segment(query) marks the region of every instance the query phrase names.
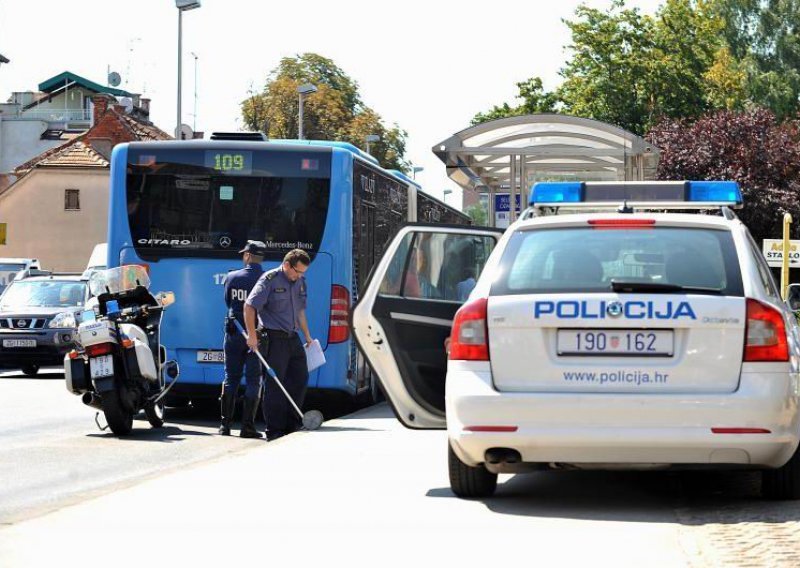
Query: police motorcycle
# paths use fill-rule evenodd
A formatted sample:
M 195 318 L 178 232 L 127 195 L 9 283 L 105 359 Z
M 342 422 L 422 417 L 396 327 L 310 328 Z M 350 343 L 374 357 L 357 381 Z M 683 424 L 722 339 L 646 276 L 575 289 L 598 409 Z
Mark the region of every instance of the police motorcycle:
M 163 292 L 153 296 L 149 290 L 150 281 L 144 266 L 130 265 L 97 272 L 91 276 L 89 284 L 97 305 L 81 314 L 75 337 L 75 348 L 65 356 L 64 363 L 67 390 L 76 395 L 80 395 L 83 403 L 104 413 L 107 426 L 102 428 L 96 414 L 95 421 L 101 430 L 108 428 L 118 437 L 131 433 L 134 416 L 142 409 L 151 426 L 158 428 L 164 424 L 164 397 L 177 380 L 179 369 L 176 361 L 166 361 L 166 351 L 160 344 L 160 328 L 163 311 L 174 302 L 174 293 Z M 172 382 L 165 386 L 167 376 Z

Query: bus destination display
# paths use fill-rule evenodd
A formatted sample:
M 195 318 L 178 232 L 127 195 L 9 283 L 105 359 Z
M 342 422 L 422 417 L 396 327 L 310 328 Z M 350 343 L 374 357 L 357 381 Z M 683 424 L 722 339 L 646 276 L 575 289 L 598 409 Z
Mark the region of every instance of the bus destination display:
M 206 167 L 211 168 L 221 173 L 229 175 L 252 175 L 252 152 L 246 151 L 220 151 L 212 150 L 205 152 L 205 159 L 204 163 Z

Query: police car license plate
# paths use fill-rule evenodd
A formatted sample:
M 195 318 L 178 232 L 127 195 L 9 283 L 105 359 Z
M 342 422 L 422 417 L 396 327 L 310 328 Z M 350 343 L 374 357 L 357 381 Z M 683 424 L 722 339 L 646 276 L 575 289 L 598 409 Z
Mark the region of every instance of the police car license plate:
M 674 348 L 674 330 L 636 330 L 614 329 L 594 329 L 592 330 L 558 330 L 557 341 L 557 351 L 559 355 L 627 356 L 672 356 Z
M 104 356 L 94 357 L 89 359 L 90 367 L 90 375 L 92 379 L 96 379 L 106 377 L 113 376 L 114 372 L 113 359 L 113 355 L 102 355 Z
M 1 345 L 5 348 L 33 348 L 37 347 L 37 341 L 33 339 L 4 339 Z
M 224 363 L 224 351 L 197 351 L 197 362 L 206 363 Z

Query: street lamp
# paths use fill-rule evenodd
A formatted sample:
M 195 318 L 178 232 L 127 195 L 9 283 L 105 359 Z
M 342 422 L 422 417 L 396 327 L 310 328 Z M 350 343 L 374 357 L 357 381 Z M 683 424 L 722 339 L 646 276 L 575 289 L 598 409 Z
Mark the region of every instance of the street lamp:
M 177 123 L 175 133 L 175 138 L 181 140 L 181 131 L 182 115 L 181 117 L 182 79 L 182 12 L 198 8 L 201 6 L 200 0 L 175 0 L 175 4 L 178 11 L 178 62 L 177 105 Z
M 366 153 L 370 155 L 370 143 L 380 141 L 380 135 L 371 134 L 370 135 L 366 135 L 365 139 L 366 143 Z
M 416 167 L 412 167 L 412 174 L 414 181 L 416 178 L 416 173 L 424 171 L 424 167 L 414 166 Z
M 298 122 L 299 138 L 300 140 L 304 139 L 303 132 L 303 108 L 304 98 L 309 95 L 317 92 L 318 90 L 316 86 L 307 82 L 297 87 L 297 92 L 299 96 L 299 113 Z
M 194 58 L 194 102 L 193 125 L 193 131 L 196 132 L 197 100 L 197 75 L 198 55 L 193 52 L 190 53 Z

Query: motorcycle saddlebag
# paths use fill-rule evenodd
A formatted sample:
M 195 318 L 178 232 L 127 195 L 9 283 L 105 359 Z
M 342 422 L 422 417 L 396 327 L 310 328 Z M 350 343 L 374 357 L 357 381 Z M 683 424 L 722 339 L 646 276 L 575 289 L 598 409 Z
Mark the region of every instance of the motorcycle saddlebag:
M 91 382 L 88 375 L 88 367 L 83 358 L 79 357 L 75 359 L 70 359 L 68 353 L 64 359 L 64 367 L 67 390 L 76 395 L 79 395 L 87 391 L 93 390 Z

